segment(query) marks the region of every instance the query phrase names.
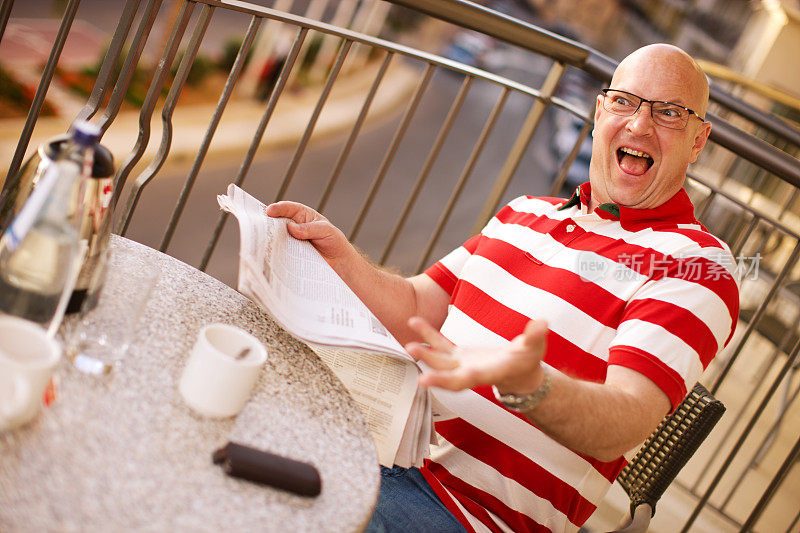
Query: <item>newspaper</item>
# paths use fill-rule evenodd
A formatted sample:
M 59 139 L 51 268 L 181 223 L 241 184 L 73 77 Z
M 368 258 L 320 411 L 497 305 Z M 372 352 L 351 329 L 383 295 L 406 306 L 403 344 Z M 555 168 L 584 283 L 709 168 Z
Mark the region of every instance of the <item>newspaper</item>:
M 419 367 L 398 342 L 343 281 L 309 242 L 296 239 L 288 234 L 286 219 L 267 217 L 265 205 L 232 183 L 225 194 L 216 196 L 220 207 L 238 218 L 240 233 L 240 254 L 238 278 L 238 290 L 270 314 L 279 325 L 294 337 L 307 344 L 342 382 L 359 406 L 374 438 L 380 463 L 385 466 L 420 466 L 429 452 L 429 445 L 434 437 L 430 393 L 418 385 Z

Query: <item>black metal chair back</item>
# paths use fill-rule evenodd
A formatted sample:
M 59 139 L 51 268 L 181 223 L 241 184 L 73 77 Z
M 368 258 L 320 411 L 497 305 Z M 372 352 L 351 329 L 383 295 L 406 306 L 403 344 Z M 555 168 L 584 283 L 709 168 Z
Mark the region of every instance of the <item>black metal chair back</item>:
M 724 405 L 713 397 L 703 385 L 697 383 L 675 411 L 667 416 L 643 444 L 635 456 L 618 476 L 617 480 L 631 499 L 630 516 L 625 525 L 619 532 L 631 533 L 635 531 L 646 531 L 651 517 L 655 514 L 656 504 L 684 466 L 706 438 L 721 417 L 725 410 Z

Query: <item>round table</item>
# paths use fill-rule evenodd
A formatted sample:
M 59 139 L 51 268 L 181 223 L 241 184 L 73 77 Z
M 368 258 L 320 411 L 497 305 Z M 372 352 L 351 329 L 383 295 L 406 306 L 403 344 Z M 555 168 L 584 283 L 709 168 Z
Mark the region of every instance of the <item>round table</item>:
M 157 268 L 161 273 L 127 354 L 108 379 L 84 375 L 63 360 L 57 373 L 58 399 L 26 426 L 0 434 L 0 531 L 188 530 L 197 531 L 359 531 L 366 525 L 376 502 L 379 484 L 378 459 L 368 428 L 352 398 L 313 352 L 280 329 L 264 312 L 238 292 L 180 261 L 128 239 L 111 236 L 109 270 L 102 300 L 123 290 L 131 273 L 144 268 Z M 200 327 L 213 322 L 231 323 L 252 333 L 266 345 L 269 355 L 250 400 L 235 418 L 217 420 L 199 417 L 184 404 L 176 385 Z M 227 476 L 212 460 L 212 452 L 230 440 L 314 465 L 322 478 L 322 493 L 316 497 L 305 497 Z

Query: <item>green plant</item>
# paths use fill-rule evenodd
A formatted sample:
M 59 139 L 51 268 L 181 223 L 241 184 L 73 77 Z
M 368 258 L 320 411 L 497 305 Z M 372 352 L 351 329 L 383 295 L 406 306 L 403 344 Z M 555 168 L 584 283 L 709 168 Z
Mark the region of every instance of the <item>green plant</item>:
M 216 65 L 218 69 L 227 72 L 231 70 L 241 47 L 243 40 L 237 37 L 231 37 L 224 43 L 221 55 Z M 253 48 L 251 47 L 248 51 L 245 60 L 245 67 L 247 66 L 252 56 Z
M 22 85 L 18 82 L 0 65 L 0 94 L 11 103 L 21 106 L 27 106 L 31 103 L 25 97 L 24 91 Z
M 35 88 L 26 86 L 17 81 L 12 74 L 7 71 L 0 64 L 0 100 L 3 100 L 13 108 L 20 112 L 24 116 L 32 104 L 35 93 Z M 50 116 L 55 114 L 55 110 L 49 103 L 45 101 L 42 106 L 40 111 L 40 115 L 45 116 Z
M 192 63 L 186 78 L 186 83 L 191 86 L 196 86 L 203 82 L 210 73 L 214 70 L 215 66 L 214 62 L 205 56 L 197 55 Z M 178 69 L 184 57 L 185 52 L 181 51 L 174 60 L 170 75 L 174 79 L 177 74 Z

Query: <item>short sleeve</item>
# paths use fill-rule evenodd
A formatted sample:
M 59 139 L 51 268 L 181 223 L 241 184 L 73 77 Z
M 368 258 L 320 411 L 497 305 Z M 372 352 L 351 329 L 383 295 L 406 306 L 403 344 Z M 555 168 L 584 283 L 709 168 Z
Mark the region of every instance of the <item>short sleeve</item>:
M 642 373 L 658 385 L 669 396 L 673 409 L 679 404 L 714 357 L 729 341 L 735 328 L 739 302 L 738 287 L 732 273 L 712 261 L 694 262 L 692 269 L 686 268 L 686 261 L 676 260 L 664 274 L 645 283 L 629 301 L 626 306 L 615 336 L 609 347 L 609 364 L 622 365 Z
M 425 273 L 444 289 L 448 294 L 452 295 L 461 270 L 466 262 L 475 250 L 480 239 L 480 234 L 472 237 L 466 241 L 460 246 L 426 269 Z

